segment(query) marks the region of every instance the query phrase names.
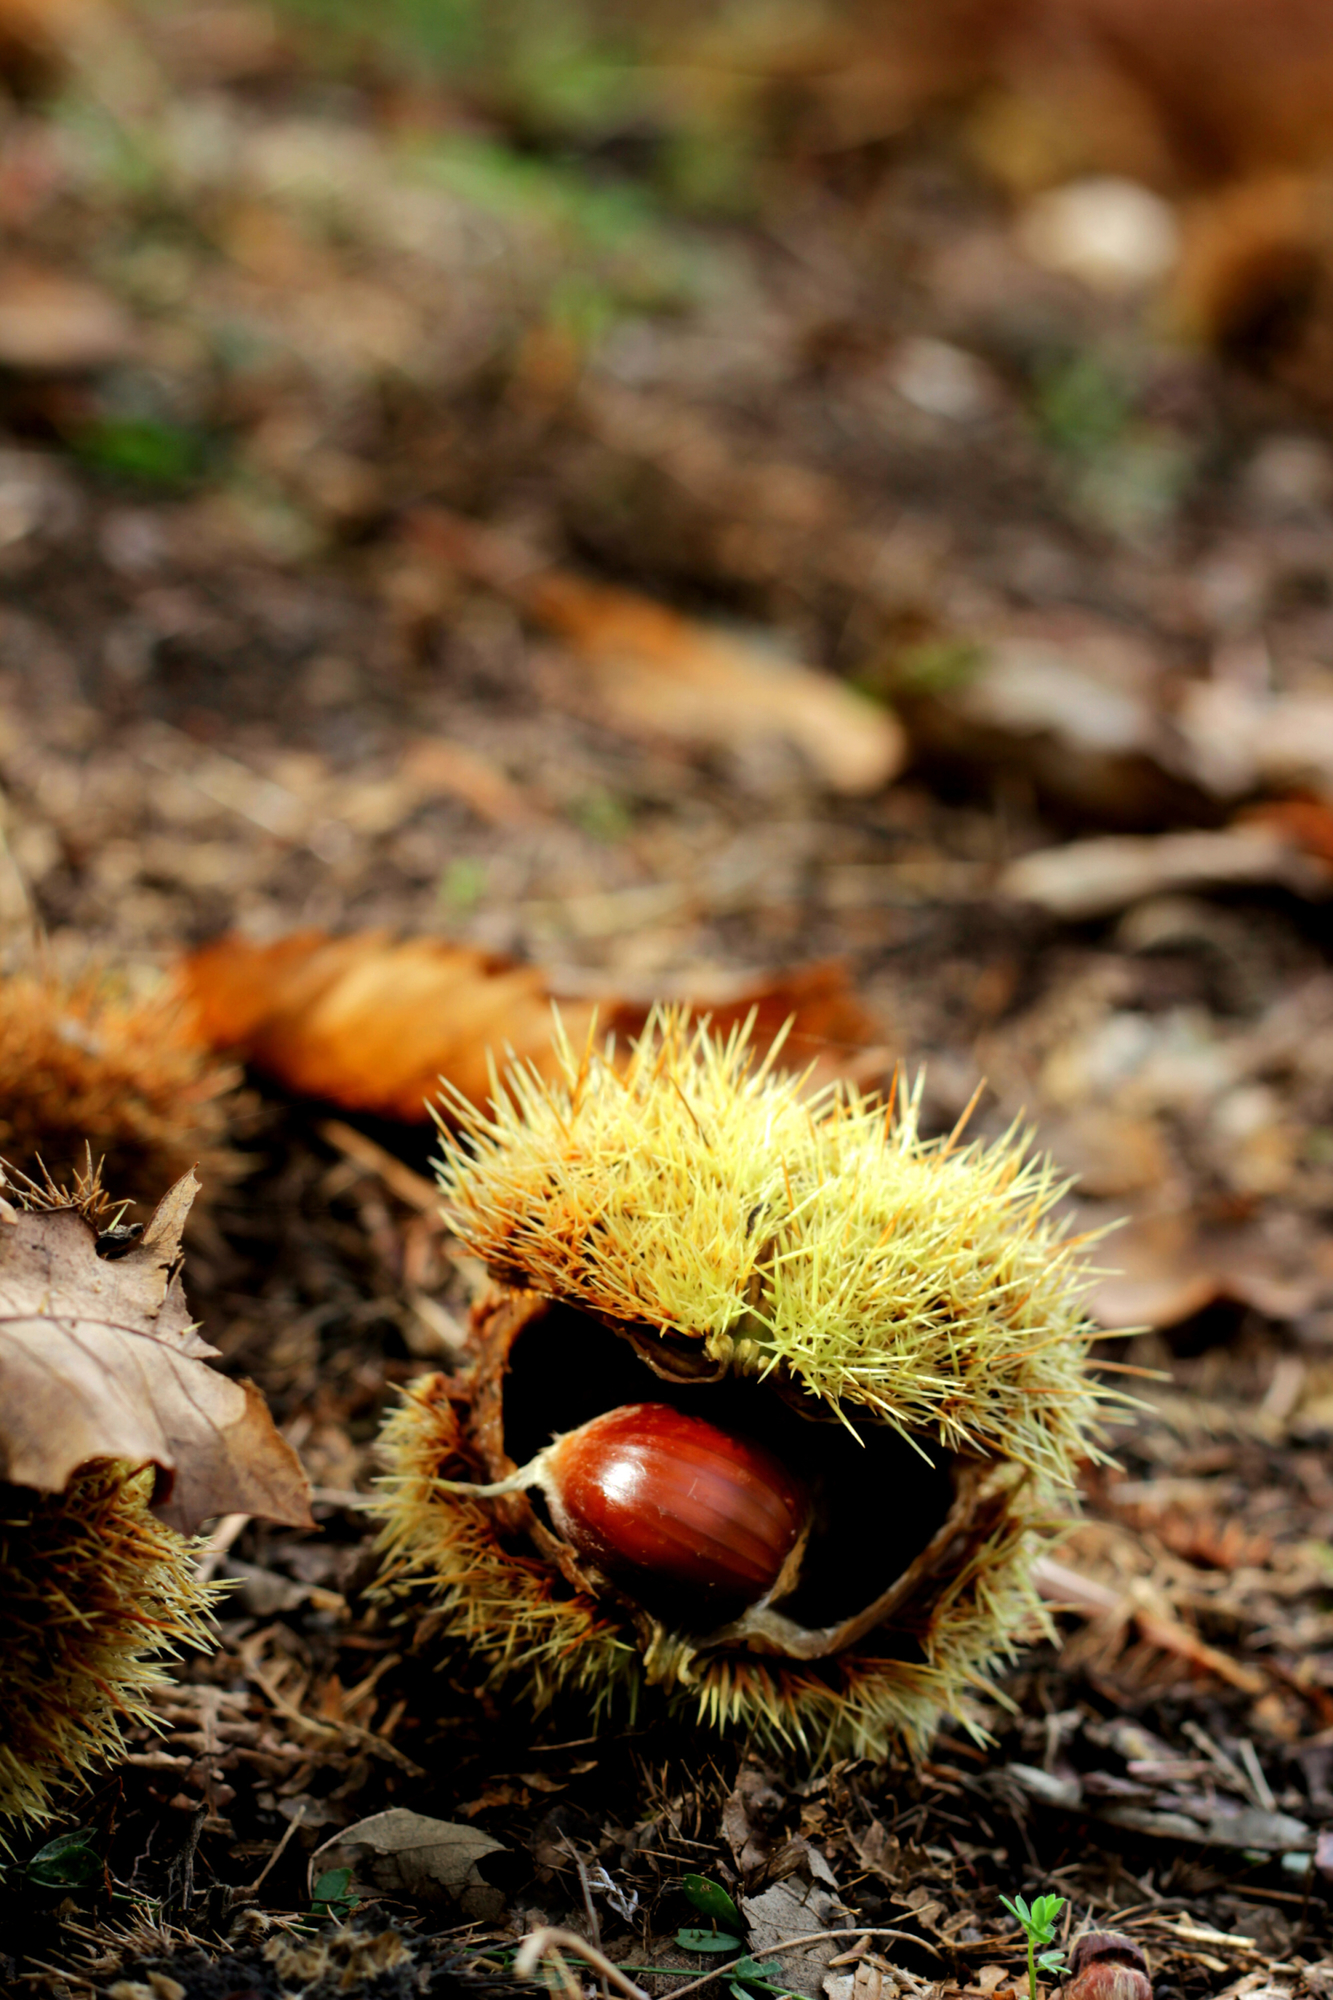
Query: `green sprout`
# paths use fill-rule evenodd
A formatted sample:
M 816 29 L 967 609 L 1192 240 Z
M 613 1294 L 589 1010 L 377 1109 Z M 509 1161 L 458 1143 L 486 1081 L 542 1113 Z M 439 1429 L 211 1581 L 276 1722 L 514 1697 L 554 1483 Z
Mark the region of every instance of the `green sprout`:
M 695 1928 L 679 1930 L 676 1941 L 683 1949 L 707 1953 L 737 1953 L 743 1950 L 744 1922 L 733 1900 L 721 1886 L 697 1874 L 684 1876 L 682 1887 L 686 1898 L 709 1923 L 709 1929 Z
M 312 1890 L 311 1917 L 346 1921 L 358 1906 L 359 1898 L 350 1892 L 353 1870 L 345 1867 L 322 1872 Z
M 1038 1948 L 1050 1945 L 1055 1937 L 1055 1920 L 1065 1904 L 1065 1898 L 1052 1895 L 1037 1897 L 1030 1908 L 1022 1896 L 1018 1894 L 1013 1901 L 1001 1896 L 1000 1901 L 1021 1927 L 1027 1943 L 1030 2000 L 1038 2000 L 1037 1971 L 1056 1974 L 1065 1970 L 1063 1950 L 1043 1950 L 1037 1956 Z

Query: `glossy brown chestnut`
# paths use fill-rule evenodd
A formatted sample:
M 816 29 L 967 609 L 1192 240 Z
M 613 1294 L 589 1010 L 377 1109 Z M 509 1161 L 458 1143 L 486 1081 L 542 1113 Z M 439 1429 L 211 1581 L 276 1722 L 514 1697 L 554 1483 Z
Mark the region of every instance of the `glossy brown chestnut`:
M 644 1579 L 750 1605 L 765 1596 L 773 1587 L 806 1522 L 810 1502 L 799 1482 L 763 1446 L 665 1404 L 633 1404 L 604 1413 L 556 1441 L 548 1453 L 543 1486 L 556 1527 L 581 1554 L 621 1581 Z
M 1135 1940 L 1123 1934 L 1111 1932 L 1091 1932 L 1075 1941 L 1070 1958 L 1070 1977 L 1064 1989 L 1065 2000 L 1153 2000 L 1144 1952 Z

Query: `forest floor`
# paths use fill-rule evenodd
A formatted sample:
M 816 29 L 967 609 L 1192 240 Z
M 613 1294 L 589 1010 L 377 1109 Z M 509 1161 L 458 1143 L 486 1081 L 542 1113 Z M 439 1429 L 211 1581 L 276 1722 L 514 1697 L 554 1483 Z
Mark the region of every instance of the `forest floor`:
M 1171 340 L 1149 283 L 1096 290 L 983 173 L 949 120 L 823 153 L 784 144 L 756 101 L 693 125 L 639 104 L 563 122 L 515 86 L 450 85 L 256 7 L 148 9 L 105 57 L 15 101 L 0 121 L 0 774 L 6 809 L 0 908 L 13 967 L 35 922 L 62 977 L 101 963 L 144 992 L 190 948 L 233 928 L 264 942 L 301 927 L 433 937 L 536 963 L 560 994 L 704 995 L 836 959 L 865 1014 L 865 1047 L 828 1050 L 867 1083 L 924 1068 L 924 1127 L 947 1132 L 984 1079 L 974 1131 L 995 1136 L 1021 1114 L 1077 1185 L 1068 1206 L 1087 1227 L 1127 1216 L 1091 1300 L 1100 1327 L 1144 1329 L 1098 1354 L 1142 1370 L 1060 1557 L 1103 1594 L 1022 1655 L 986 1709 L 987 1745 L 946 1723 L 925 1764 L 775 1760 L 652 1716 L 594 1732 L 574 1700 L 537 1715 L 479 1690 L 465 1655 L 423 1653 L 364 1599 L 373 1435 L 401 1385 L 443 1358 L 473 1277 L 423 1193 L 434 1134 L 245 1080 L 241 1175 L 210 1189 L 187 1266 L 189 1301 L 230 1370 L 256 1379 L 315 1482 L 316 1534 L 246 1525 L 216 1561 L 235 1581 L 216 1658 L 183 1663 L 163 1727 L 62 1820 L 105 1865 L 93 1884 L 21 1850 L 0 1895 L 13 1990 L 249 1996 L 345 1977 L 364 1992 L 508 1975 L 517 1937 L 542 1922 L 573 1926 L 660 1997 L 711 1965 L 674 1945 L 692 1873 L 743 1897 L 752 1949 L 812 1930 L 847 1938 L 782 1959 L 785 1985 L 833 2000 L 1004 1992 L 1022 1966 L 1001 1893 L 1067 1897 L 1064 1925 L 1129 1930 L 1148 1952 L 1159 2000 L 1274 1992 L 1333 2000 L 1333 932 L 1333 721 L 1333 455 L 1321 417 L 1269 375 Z M 340 1829 L 394 1805 L 491 1836 L 490 1857 L 442 1866 L 440 1899 L 359 1888 L 358 1943 L 308 1941 L 312 1886 Z M 797 726 L 711 709 L 697 666 L 720 635 L 781 691 L 798 665 L 846 680 L 905 729 L 902 769 L 872 783 Z M 626 706 L 604 671 L 607 645 L 656 603 L 674 608 L 666 662 L 686 696 Z M 546 564 L 594 585 L 575 626 L 536 613 L 521 578 Z

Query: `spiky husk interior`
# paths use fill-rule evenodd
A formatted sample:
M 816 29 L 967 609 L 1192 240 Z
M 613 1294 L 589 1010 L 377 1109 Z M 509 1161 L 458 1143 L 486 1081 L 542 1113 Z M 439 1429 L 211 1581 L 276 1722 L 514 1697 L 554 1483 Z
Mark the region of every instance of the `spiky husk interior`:
M 50 1817 L 54 1792 L 124 1750 L 124 1726 L 151 1720 L 152 1694 L 171 1681 L 165 1664 L 184 1646 L 212 1650 L 211 1608 L 220 1588 L 200 1583 L 195 1570 L 198 1545 L 158 1521 L 149 1510 L 154 1480 L 153 1468 L 133 1469 L 113 1461 L 95 1461 L 78 1472 L 63 1492 L 52 1495 L 0 1484 L 0 1705 L 6 1720 L 0 1743 L 0 1818 L 39 1822 Z
M 617 1707 L 632 1717 L 645 1685 L 661 1682 L 670 1709 L 759 1740 L 796 1746 L 815 1759 L 841 1754 L 882 1756 L 894 1741 L 924 1751 L 942 1711 L 969 1723 L 971 1698 L 987 1689 L 987 1672 L 1043 1627 L 1044 1616 L 1028 1578 L 1028 1553 L 1049 1524 L 1038 1517 L 1031 1480 L 1017 1473 L 1007 1509 L 932 1598 L 920 1632 L 925 1663 L 897 1662 L 857 1649 L 811 1665 L 732 1652 L 704 1655 L 680 1640 L 664 1647 L 658 1661 L 647 1661 L 612 1609 L 568 1588 L 549 1565 L 506 1549 L 485 1503 L 439 1491 L 438 1480 L 470 1476 L 447 1378 L 435 1374 L 411 1386 L 383 1429 L 380 1449 L 390 1472 L 379 1484 L 381 1592 L 388 1596 L 424 1590 L 448 1629 L 485 1663 L 488 1687 L 516 1679 L 539 1710 L 563 1687 L 590 1696 L 595 1717 Z
M 711 1358 L 757 1376 L 776 1368 L 826 1402 L 859 1405 L 910 1436 L 1023 1464 L 1044 1488 L 1070 1486 L 1074 1459 L 1085 1451 L 1096 1398 L 1083 1370 L 1088 1338 L 1076 1249 L 1051 1211 L 1063 1188 L 1048 1159 L 1027 1157 L 1025 1136 L 1015 1131 L 991 1147 L 920 1138 L 917 1090 L 892 1107 L 841 1087 L 806 1101 L 797 1080 L 755 1063 L 742 1032 L 720 1041 L 676 1013 L 657 1016 L 621 1070 L 591 1044 L 580 1058 L 562 1043 L 563 1077 L 553 1085 L 517 1066 L 497 1086 L 493 1116 L 455 1102 L 462 1140 L 447 1144 L 441 1179 L 458 1227 L 476 1253 L 510 1281 L 614 1321 L 700 1338 Z
M 134 1001 L 111 992 L 105 982 L 91 977 L 68 987 L 53 977 L 17 973 L 0 981 L 0 1157 L 28 1174 L 40 1174 L 39 1161 L 57 1182 L 84 1167 L 88 1152 L 106 1159 L 109 1180 L 122 1194 L 150 1202 L 192 1166 L 201 1163 L 206 1186 L 234 1174 L 235 1158 L 227 1149 L 227 1095 L 236 1072 L 201 1053 L 191 1042 L 181 1007 L 165 1000 Z

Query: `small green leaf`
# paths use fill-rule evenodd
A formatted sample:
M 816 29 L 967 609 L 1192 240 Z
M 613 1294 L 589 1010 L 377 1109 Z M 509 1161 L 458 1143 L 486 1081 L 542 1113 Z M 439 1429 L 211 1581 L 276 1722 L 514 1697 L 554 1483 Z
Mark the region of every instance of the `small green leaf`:
M 999 1899 L 1004 1908 L 1013 1916 L 1026 1932 L 1031 1926 L 1031 1913 L 1025 1900 L 1020 1893 L 1012 1901 L 1002 1895 Z
M 178 425 L 147 418 L 108 416 L 81 427 L 72 441 L 76 455 L 95 469 L 143 485 L 178 488 L 192 482 L 203 469 L 206 454 L 203 440 L 195 433 Z
M 748 1955 L 740 1959 L 735 1969 L 735 1976 L 739 1981 L 760 1982 L 769 1982 L 781 1976 L 781 1966 L 775 1962 L 761 1962 Z
M 352 1876 L 351 1868 L 345 1867 L 326 1871 L 319 1877 L 314 1886 L 311 1905 L 312 1915 L 325 1918 L 332 1917 L 342 1919 L 349 1917 L 358 1904 L 360 1898 L 349 1893 Z
M 48 1842 L 28 1860 L 27 1869 L 28 1879 L 41 1888 L 65 1888 L 88 1885 L 103 1874 L 103 1864 L 93 1847 L 93 1832 L 89 1829 L 75 1829 Z
M 694 1929 L 682 1929 L 676 1933 L 676 1942 L 682 1949 L 707 1953 L 739 1952 L 742 1948 L 742 1940 L 734 1935 L 710 1930 Z
M 1037 1958 L 1036 1963 L 1039 1970 L 1055 1973 L 1063 1971 L 1065 1967 L 1065 1955 L 1062 1949 L 1057 1951 L 1044 1953 Z
M 689 1874 L 684 1877 L 682 1885 L 686 1897 L 697 1911 L 711 1923 L 721 1925 L 737 1933 L 743 1929 L 743 1921 L 733 1899 L 720 1885 L 697 1874 Z

